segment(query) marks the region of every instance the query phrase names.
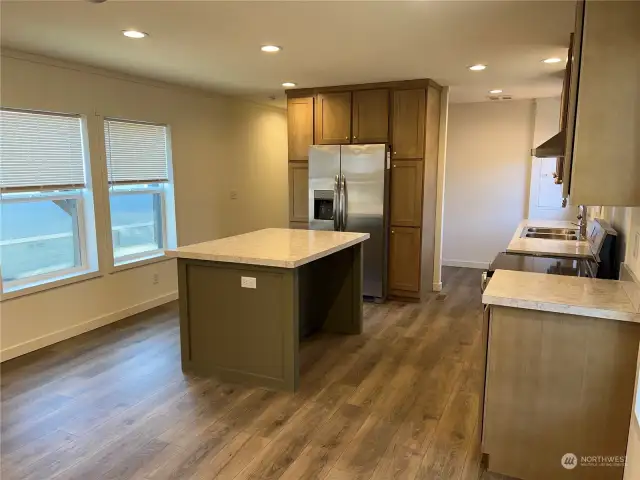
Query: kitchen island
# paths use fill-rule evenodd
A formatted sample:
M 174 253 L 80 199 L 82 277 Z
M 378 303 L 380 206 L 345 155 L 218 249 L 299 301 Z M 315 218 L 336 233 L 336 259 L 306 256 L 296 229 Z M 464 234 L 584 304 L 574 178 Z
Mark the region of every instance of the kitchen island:
M 299 339 L 321 329 L 337 333 L 358 334 L 362 332 L 362 243 L 370 237 L 365 233 L 279 229 L 266 229 L 245 234 L 182 247 L 166 251 L 167 256 L 178 258 L 181 353 L 183 370 L 206 376 L 213 375 L 225 380 L 296 391 L 299 380 Z

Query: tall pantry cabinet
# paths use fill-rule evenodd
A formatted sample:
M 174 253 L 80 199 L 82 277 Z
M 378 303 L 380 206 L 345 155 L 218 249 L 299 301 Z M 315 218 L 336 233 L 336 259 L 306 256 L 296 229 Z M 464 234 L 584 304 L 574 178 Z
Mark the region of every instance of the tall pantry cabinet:
M 290 228 L 308 228 L 308 149 L 310 145 L 389 143 L 391 154 L 389 169 L 389 218 L 388 287 L 390 296 L 419 299 L 421 292 L 432 291 L 435 229 L 436 187 L 441 87 L 430 79 L 309 89 L 288 90 L 289 186 Z

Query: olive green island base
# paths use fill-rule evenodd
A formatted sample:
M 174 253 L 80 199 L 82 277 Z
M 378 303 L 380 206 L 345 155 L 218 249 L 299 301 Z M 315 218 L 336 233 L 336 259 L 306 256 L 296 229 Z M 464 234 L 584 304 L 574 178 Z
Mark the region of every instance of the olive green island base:
M 184 371 L 203 376 L 215 376 L 223 380 L 292 391 L 297 389 L 299 381 L 299 338 L 321 329 L 333 333 L 360 334 L 363 328 L 362 295 L 362 243 L 352 246 L 295 268 L 285 268 L 235 263 L 178 258 L 179 295 L 182 366 Z

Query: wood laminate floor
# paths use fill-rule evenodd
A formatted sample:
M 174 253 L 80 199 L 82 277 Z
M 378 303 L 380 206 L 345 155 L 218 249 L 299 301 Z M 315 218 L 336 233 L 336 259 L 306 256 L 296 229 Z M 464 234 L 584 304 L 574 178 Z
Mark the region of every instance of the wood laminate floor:
M 444 291 L 418 303 L 365 304 L 365 334 L 358 336 L 320 335 L 302 344 L 301 390 L 294 394 L 228 384 L 183 375 L 180 368 L 177 306 L 171 304 L 1 364 L 1 471 L 3 480 L 93 479 L 296 479 L 356 480 L 419 479 L 471 480 L 479 478 L 478 412 L 481 372 L 481 307 L 479 270 L 446 268 Z

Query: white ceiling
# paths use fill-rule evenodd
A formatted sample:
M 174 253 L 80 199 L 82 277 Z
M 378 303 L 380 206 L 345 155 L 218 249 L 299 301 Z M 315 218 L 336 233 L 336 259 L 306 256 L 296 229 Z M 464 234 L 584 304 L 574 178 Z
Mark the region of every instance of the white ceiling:
M 277 95 L 276 104 L 282 104 L 282 81 L 294 81 L 301 87 L 308 87 L 422 78 L 432 78 L 442 84 L 451 86 L 452 102 L 486 101 L 488 89 L 499 88 L 516 99 L 555 96 L 561 92 L 563 63 L 550 65 L 541 63 L 541 59 L 556 56 L 565 58 L 569 35 L 573 28 L 574 1 L 432 1 L 414 2 L 392 1 L 226 1 L 156 1 L 110 0 L 99 5 L 79 0 L 1 0 L 0 5 L 0 41 L 3 46 L 186 85 L 249 97 L 266 103 L 271 95 Z M 148 32 L 150 37 L 140 40 L 127 39 L 120 32 L 127 27 Z M 282 53 L 264 54 L 258 48 L 265 43 L 283 46 Z M 466 66 L 484 62 L 490 66 L 484 72 L 470 72 Z

